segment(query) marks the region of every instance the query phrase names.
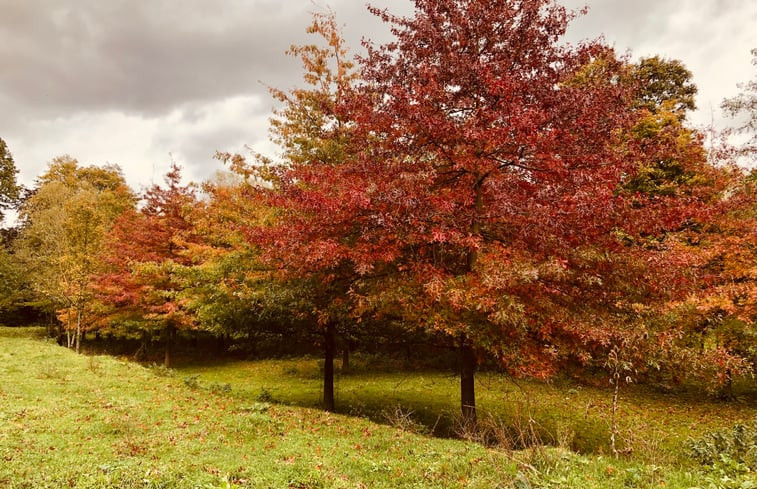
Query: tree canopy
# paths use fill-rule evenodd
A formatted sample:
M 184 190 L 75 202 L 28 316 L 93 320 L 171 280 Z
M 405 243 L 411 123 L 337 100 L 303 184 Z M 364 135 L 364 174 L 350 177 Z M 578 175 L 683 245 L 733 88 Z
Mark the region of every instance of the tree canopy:
M 13 205 L 17 200 L 19 196 L 19 192 L 20 188 L 17 183 L 16 178 L 18 171 L 11 153 L 4 140 L 0 137 L 0 222 L 3 218 L 3 211 Z

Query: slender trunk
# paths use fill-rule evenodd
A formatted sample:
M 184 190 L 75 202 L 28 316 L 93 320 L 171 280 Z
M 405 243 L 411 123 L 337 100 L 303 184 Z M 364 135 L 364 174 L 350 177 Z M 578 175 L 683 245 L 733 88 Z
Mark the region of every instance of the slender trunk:
M 728 400 L 732 400 L 736 398 L 733 393 L 733 377 L 732 372 L 730 368 L 727 368 L 725 374 L 726 372 L 726 380 L 724 388 L 724 398 Z
M 472 347 L 468 344 L 464 344 L 460 347 L 461 359 L 461 403 L 462 419 L 463 425 L 467 428 L 471 428 L 475 426 L 477 422 L 475 390 L 475 373 L 477 361 L 475 353 Z
M 77 321 L 76 330 L 75 345 L 75 349 L 76 353 L 80 353 L 80 349 L 82 329 L 82 313 L 80 308 L 77 308 Z
M 56 327 L 57 329 L 57 342 L 59 346 L 63 346 L 64 331 L 64 327 L 62 323 L 63 322 L 58 322 Z M 51 314 L 50 317 L 50 321 L 53 321 L 52 316 Z
M 334 387 L 334 368 L 335 346 L 335 326 L 330 323 L 326 326 L 325 337 L 325 351 L 324 378 L 323 401 L 323 407 L 326 411 L 335 412 Z
M 171 360 L 171 353 L 173 340 L 174 328 L 172 324 L 168 324 L 165 329 L 165 343 L 164 366 L 166 368 L 170 368 Z
M 611 423 L 611 433 L 610 440 L 612 453 L 617 457 L 618 455 L 618 451 L 616 446 L 616 442 L 619 432 L 617 422 L 617 418 L 618 398 L 620 382 L 620 375 L 617 371 L 613 374 L 614 388 L 612 400 Z
M 69 310 L 66 316 L 66 330 L 67 348 L 70 348 L 69 349 L 73 347 L 73 337 L 71 333 L 72 328 L 71 325 L 71 312 L 69 307 Z
M 349 370 L 349 347 L 345 346 L 342 352 L 342 357 L 341 372 L 342 374 L 346 374 Z

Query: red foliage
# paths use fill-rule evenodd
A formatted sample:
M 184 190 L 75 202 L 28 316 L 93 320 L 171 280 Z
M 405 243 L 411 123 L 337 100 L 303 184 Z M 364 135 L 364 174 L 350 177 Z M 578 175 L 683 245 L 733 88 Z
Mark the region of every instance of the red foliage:
M 343 127 L 350 127 L 348 156 L 337 164 L 317 159 L 288 166 L 277 175 L 276 204 L 282 211 L 280 225 L 265 231 L 266 252 L 297 274 L 321 274 L 324 282 L 348 278 L 350 298 L 359 297 L 354 283 L 366 283 L 371 276 L 392 276 L 365 290 L 356 310 L 364 313 L 372 303 L 380 310 L 399 310 L 408 322 L 441 332 L 463 347 L 490 351 L 516 373 L 546 376 L 569 357 L 587 362 L 616 345 L 644 335 L 636 320 L 656 304 L 680 297 L 693 285 L 683 270 L 688 258 L 665 236 L 707 216 L 717 186 L 689 182 L 674 193 L 633 189 L 641 168 L 672 164 L 683 173 L 707 172 L 700 139 L 677 126 L 645 132 L 640 125 L 650 113 L 634 109 L 635 86 L 624 82 L 626 65 L 598 40 L 571 46 L 558 42 L 575 15 L 551 0 L 417 0 L 415 17 L 403 19 L 377 9 L 370 10 L 392 26 L 397 41 L 378 47 L 368 44 L 359 89 L 344 92 L 333 110 Z
M 109 265 L 111 271 L 98 278 L 102 300 L 112 307 L 110 318 L 118 317 L 142 320 L 159 328 L 167 326 L 179 328 L 191 325 L 193 321 L 182 308 L 182 303 L 178 293 L 181 287 L 176 271 L 181 267 L 191 265 L 194 259 L 187 252 L 188 244 L 197 241 L 189 215 L 197 203 L 192 187 L 180 185 L 180 168 L 174 164 L 166 177 L 167 189 L 154 185 L 144 193 L 144 205 L 138 210 L 131 209 L 118 218 L 110 235 L 104 259 Z

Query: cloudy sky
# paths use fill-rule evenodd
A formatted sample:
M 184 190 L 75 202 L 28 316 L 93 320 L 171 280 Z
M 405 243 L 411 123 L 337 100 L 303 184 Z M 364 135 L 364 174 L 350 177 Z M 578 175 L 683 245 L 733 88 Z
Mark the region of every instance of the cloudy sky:
M 129 183 L 136 189 L 160 181 L 172 159 L 184 166 L 187 179 L 202 180 L 223 167 L 212 158 L 216 150 L 240 152 L 247 146 L 273 155 L 277 151 L 267 140 L 268 119 L 274 104 L 264 85 L 286 88 L 297 86 L 301 77 L 298 62 L 283 55 L 289 44 L 306 42 L 309 13 L 330 6 L 344 25 L 345 36 L 358 53 L 363 36 L 378 42 L 389 40 L 388 28 L 367 12 L 363 0 L 0 0 L 0 136 L 6 141 L 21 172 L 20 181 L 29 186 L 53 157 L 68 153 L 84 164 L 118 163 L 122 167 Z M 721 122 L 720 100 L 739 92 L 736 84 L 754 77 L 756 69 L 750 63 L 750 49 L 757 46 L 757 0 L 563 0 L 568 7 L 590 6 L 589 14 L 573 23 L 568 36 L 573 40 L 602 36 L 620 52 L 630 51 L 633 57 L 657 54 L 685 62 L 700 89 L 695 123 Z M 374 0 L 370 3 L 404 15 L 413 12 L 411 0 Z

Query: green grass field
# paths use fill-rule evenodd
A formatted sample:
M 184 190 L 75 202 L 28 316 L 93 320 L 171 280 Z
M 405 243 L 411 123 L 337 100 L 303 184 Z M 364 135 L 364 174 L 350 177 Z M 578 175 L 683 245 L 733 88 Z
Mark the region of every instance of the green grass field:
M 527 382 L 515 384 L 496 375 L 480 375 L 478 387 L 482 424 L 490 427 L 487 446 L 475 442 L 428 436 L 434 426 L 438 433 L 453 434 L 457 399 L 457 379 L 437 372 L 375 372 L 366 367 L 337 379 L 338 409 L 344 414 L 329 414 L 313 408 L 319 403 L 320 381 L 318 361 L 309 359 L 207 364 L 180 363 L 175 371 L 148 367 L 110 357 L 77 355 L 43 338 L 41 329 L 0 328 L 0 488 L 66 487 L 203 488 L 247 487 L 298 488 L 414 487 L 507 488 L 756 487 L 755 474 L 742 464 L 700 466 L 686 455 L 683 446 L 686 440 L 755 417 L 754 403 L 720 403 L 697 398 L 662 395 L 640 389 L 626 389 L 621 400 L 621 431 L 626 454 L 618 458 L 609 455 L 607 442 L 610 393 L 606 390 Z M 552 446 L 520 448 L 536 441 Z

